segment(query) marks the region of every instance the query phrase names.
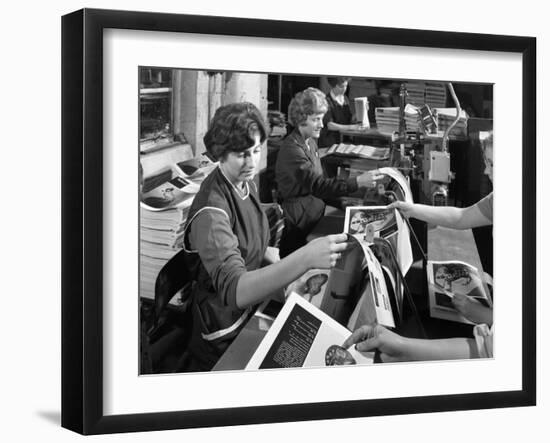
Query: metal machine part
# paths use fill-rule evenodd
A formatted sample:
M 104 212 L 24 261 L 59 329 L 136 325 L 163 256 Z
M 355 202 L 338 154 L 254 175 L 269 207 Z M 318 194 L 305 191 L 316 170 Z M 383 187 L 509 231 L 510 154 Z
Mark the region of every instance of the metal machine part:
M 430 151 L 430 166 L 429 179 L 433 184 L 431 198 L 433 206 L 447 206 L 448 202 L 448 182 L 449 184 L 454 176 L 450 170 L 449 137 L 451 131 L 460 119 L 461 111 L 460 103 L 457 97 L 452 84 L 449 82 L 447 86 L 455 104 L 456 112 L 456 118 L 446 130 L 443 135 L 442 142 L 441 151 Z

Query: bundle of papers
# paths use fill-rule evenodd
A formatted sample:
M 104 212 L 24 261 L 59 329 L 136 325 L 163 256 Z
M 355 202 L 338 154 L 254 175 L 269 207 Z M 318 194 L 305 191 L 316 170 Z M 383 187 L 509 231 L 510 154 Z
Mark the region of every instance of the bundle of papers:
M 445 107 L 447 99 L 447 91 L 445 83 L 441 82 L 407 82 L 406 85 L 407 94 L 406 99 L 407 103 L 420 107 L 425 104 L 431 107 Z
M 327 152 L 327 154 L 333 154 L 349 156 L 377 160 L 385 160 L 389 158 L 390 148 L 386 147 L 375 147 L 367 145 L 361 145 L 347 144 L 341 143 L 339 144 L 334 144 Z
M 456 108 L 436 108 L 435 110 L 437 115 L 438 127 L 438 131 L 446 131 L 452 124 L 456 118 L 457 114 Z M 460 117 L 455 126 L 451 129 L 450 135 L 461 136 L 467 136 L 467 125 L 468 117 L 467 113 L 463 110 L 461 110 Z
M 140 205 L 140 296 L 153 300 L 155 283 L 159 272 L 166 263 L 170 259 L 183 247 L 184 228 L 190 207 L 202 181 L 217 165 L 208 161 L 198 168 L 199 161 L 195 160 L 188 162 L 182 162 L 174 166 L 171 178 L 143 195 Z
M 424 82 L 406 82 L 406 87 L 407 93 L 406 102 L 419 107 L 425 104 L 425 90 L 426 86 Z
M 187 217 L 188 210 L 192 201 L 192 196 L 177 206 L 165 209 L 161 211 L 151 209 L 144 203 L 140 202 L 140 296 L 153 299 L 155 282 L 159 272 L 166 262 L 178 252 L 183 245 L 183 230 Z
M 175 163 L 173 167 L 175 174 L 180 176 L 189 181 L 198 185 L 218 166 L 219 162 L 214 162 L 204 155 L 202 157 Z
M 378 130 L 382 132 L 394 132 L 399 130 L 399 107 L 376 107 L 375 110 L 375 119 Z
M 445 83 L 439 82 L 425 82 L 425 103 L 431 108 L 443 108 L 446 106 L 447 98 L 447 91 Z
M 196 184 L 192 184 L 188 181 L 178 176 L 158 186 L 149 192 L 142 195 L 142 200 L 140 203 L 140 217 L 141 239 L 146 241 L 152 244 L 163 245 L 173 248 L 178 247 L 178 240 L 181 236 L 189 208 L 193 200 L 194 193 L 185 192 L 185 190 L 195 190 Z
M 377 107 L 375 110 L 375 118 L 378 129 L 382 132 L 395 132 L 399 130 L 399 107 Z M 418 107 L 410 104 L 405 105 L 405 118 L 406 130 L 411 131 L 416 131 L 421 128 L 421 118 Z

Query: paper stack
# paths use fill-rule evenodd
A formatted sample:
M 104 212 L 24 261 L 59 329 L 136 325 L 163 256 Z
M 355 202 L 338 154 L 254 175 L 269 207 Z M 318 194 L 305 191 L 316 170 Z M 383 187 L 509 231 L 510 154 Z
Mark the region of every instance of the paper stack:
M 425 82 L 407 82 L 406 85 L 407 94 L 406 101 L 408 103 L 419 107 L 425 104 Z
M 443 108 L 446 106 L 447 98 L 447 92 L 446 88 L 445 83 L 439 82 L 427 82 L 425 92 L 425 103 L 431 108 L 435 108 L 439 107 Z
M 327 152 L 327 155 L 332 154 L 363 158 L 377 160 L 384 160 L 389 158 L 389 153 L 390 149 L 386 147 L 377 147 L 366 145 L 361 145 L 347 144 L 342 143 L 338 144 L 334 144 Z
M 194 197 L 204 179 L 217 165 L 213 162 L 194 160 L 176 163 L 172 169 L 171 178 L 153 189 L 143 194 L 140 208 L 140 296 L 153 299 L 155 283 L 158 273 L 167 261 L 175 255 L 183 246 L 184 227 L 187 219 L 188 212 Z
M 446 131 L 451 125 L 456 118 L 457 113 L 456 108 L 436 108 L 438 123 L 438 131 Z M 462 109 L 460 113 L 460 118 L 456 124 L 451 131 L 449 135 L 465 137 L 467 136 L 467 123 L 468 117 L 467 113 Z
M 187 217 L 188 211 L 193 199 L 193 195 L 189 193 L 187 198 L 175 206 L 160 210 L 152 207 L 143 202 L 140 203 L 140 296 L 153 299 L 155 283 L 158 273 L 167 261 L 183 247 L 183 230 Z
M 421 116 L 418 107 L 410 104 L 407 104 L 405 108 L 405 115 L 406 131 L 417 131 L 422 130 L 421 121 Z
M 375 117 L 378 130 L 382 132 L 395 132 L 399 130 L 399 107 L 377 107 L 375 110 Z M 405 108 L 405 116 L 406 130 L 411 131 L 417 131 L 420 127 L 421 118 L 417 107 L 408 103 Z
M 375 118 L 378 130 L 382 132 L 390 132 L 398 131 L 399 127 L 399 107 L 376 107 L 375 110 Z

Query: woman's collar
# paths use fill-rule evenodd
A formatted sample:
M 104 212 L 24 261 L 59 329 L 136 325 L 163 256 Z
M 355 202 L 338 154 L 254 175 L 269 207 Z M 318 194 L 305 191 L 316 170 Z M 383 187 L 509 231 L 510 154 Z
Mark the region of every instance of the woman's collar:
M 303 145 L 307 146 L 309 149 L 308 141 L 309 139 L 310 141 L 311 137 L 307 137 L 307 138 L 302 135 L 298 128 L 296 128 L 294 132 L 297 140 L 299 142 Z
M 249 186 L 247 181 L 243 181 L 243 186 L 244 190 L 239 189 L 226 175 L 223 170 L 220 163 L 218 166 L 219 171 L 227 182 L 241 199 L 244 200 L 249 197 L 250 191 Z
M 342 94 L 341 96 L 337 96 L 334 94 L 332 88 L 329 93 L 333 100 L 339 104 L 343 104 L 345 101 L 345 96 Z

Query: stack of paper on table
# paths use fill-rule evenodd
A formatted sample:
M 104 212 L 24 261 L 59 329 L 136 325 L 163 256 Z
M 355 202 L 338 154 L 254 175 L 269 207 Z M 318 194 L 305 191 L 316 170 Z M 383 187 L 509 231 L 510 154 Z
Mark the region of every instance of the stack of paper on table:
M 187 217 L 188 211 L 194 197 L 190 194 L 187 199 L 181 201 L 178 205 L 161 210 L 148 206 L 145 202 L 140 202 L 140 296 L 152 299 L 154 295 L 154 287 L 158 273 L 167 261 L 171 258 L 181 249 L 183 241 L 183 230 Z
M 377 107 L 375 110 L 375 118 L 378 129 L 382 132 L 395 132 L 399 131 L 399 107 Z M 411 104 L 407 104 L 404 111 L 405 125 L 407 131 L 417 131 L 421 126 L 421 118 L 417 107 Z
M 169 259 L 173 257 L 183 246 L 183 240 L 184 228 L 189 210 L 195 194 L 200 189 L 200 184 L 206 175 L 214 169 L 209 163 L 206 169 L 195 168 L 191 174 L 186 174 L 182 172 L 173 172 L 171 179 L 143 194 L 140 204 L 140 279 L 139 292 L 141 297 L 153 299 L 155 283 L 159 272 Z M 176 167 L 174 171 L 180 171 Z

